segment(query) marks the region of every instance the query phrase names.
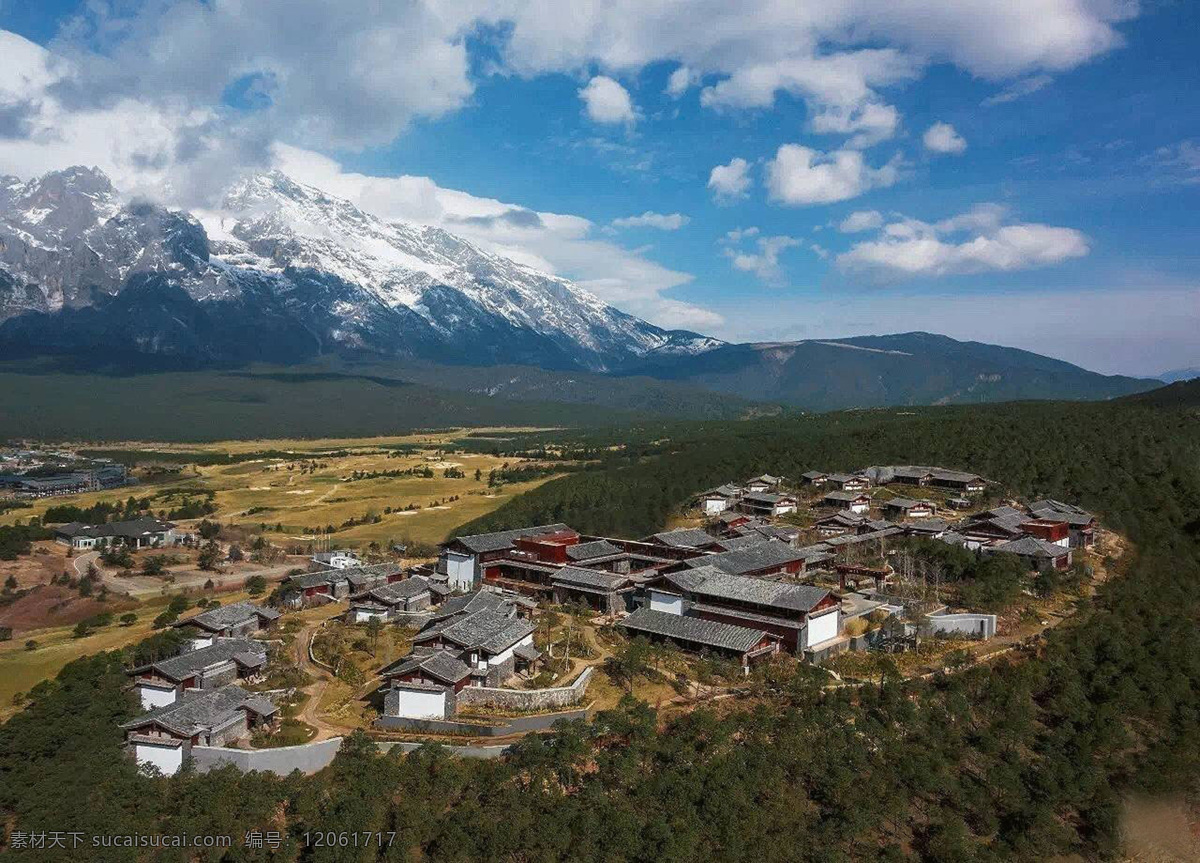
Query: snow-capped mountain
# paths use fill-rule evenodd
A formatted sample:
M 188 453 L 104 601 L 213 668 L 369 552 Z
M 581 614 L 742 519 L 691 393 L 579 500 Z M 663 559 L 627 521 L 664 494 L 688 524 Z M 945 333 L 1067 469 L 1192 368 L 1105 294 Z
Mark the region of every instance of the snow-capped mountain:
M 349 203 L 275 172 L 245 178 L 226 191 L 219 211 L 192 214 L 125 200 L 100 170 L 74 167 L 32 180 L 0 179 L 0 344 L 14 351 L 69 352 L 100 350 L 171 357 L 190 362 L 292 361 L 330 353 L 424 358 L 477 364 L 520 363 L 554 368 L 615 369 L 655 355 L 692 355 L 720 346 L 720 341 L 685 331 L 668 331 L 617 310 L 571 282 L 486 251 L 440 228 L 381 220 Z

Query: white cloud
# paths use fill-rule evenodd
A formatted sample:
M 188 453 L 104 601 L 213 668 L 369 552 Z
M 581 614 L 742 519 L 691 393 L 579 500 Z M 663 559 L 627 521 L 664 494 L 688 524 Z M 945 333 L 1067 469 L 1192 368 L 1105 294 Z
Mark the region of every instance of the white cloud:
M 838 230 L 843 233 L 856 233 L 876 229 L 882 226 L 883 222 L 882 214 L 874 210 L 867 211 L 856 211 L 847 216 L 838 226 Z
M 980 105 L 987 107 L 1012 102 L 1038 91 L 1044 88 L 1053 82 L 1051 75 L 1039 74 L 1016 80 L 999 92 L 983 100 Z
M 898 166 L 895 160 L 879 168 L 872 168 L 866 163 L 862 153 L 856 150 L 840 150 L 829 153 L 824 153 L 796 144 L 786 144 L 779 148 L 775 158 L 767 164 L 767 185 L 771 199 L 777 202 L 795 206 L 832 203 L 857 197 L 872 188 L 891 186 L 898 178 Z
M 690 222 L 690 217 L 679 213 L 663 214 L 647 211 L 640 215 L 613 219 L 611 225 L 617 228 L 653 228 L 668 231 L 678 230 Z
M 665 93 L 673 98 L 678 98 L 685 94 L 690 88 L 699 82 L 699 75 L 687 66 L 681 65 L 672 72 L 668 79 L 668 83 Z
M 750 164 L 744 159 L 735 157 L 726 165 L 715 166 L 711 171 L 707 186 L 713 193 L 718 203 L 727 203 L 746 197 L 752 182 L 749 173 Z
M 1087 237 L 1076 229 L 1032 223 L 1003 224 L 1005 210 L 995 205 L 981 205 L 963 214 L 932 224 L 913 219 L 903 219 L 886 225 L 876 239 L 859 243 L 837 257 L 837 265 L 845 271 L 873 273 L 885 277 L 939 276 L 999 271 L 1003 272 L 1050 266 L 1087 255 L 1090 249 Z
M 809 125 L 813 132 L 821 134 L 837 134 L 852 135 L 846 146 L 853 148 L 868 147 L 892 137 L 899 126 L 900 113 L 893 106 L 876 103 L 868 103 L 851 109 L 841 108 L 828 108 L 814 116 Z
M 927 129 L 923 136 L 923 143 L 926 149 L 934 153 L 959 155 L 967 150 L 967 142 L 950 124 L 943 122 L 936 122 Z
M 595 122 L 607 124 L 630 124 L 635 121 L 636 115 L 630 95 L 626 89 L 617 81 L 606 76 L 595 76 L 578 93 L 585 106 L 585 111 L 588 117 Z
M 1184 140 L 1171 145 L 1160 147 L 1154 152 L 1154 159 L 1160 165 L 1175 173 L 1180 181 L 1186 184 L 1200 183 L 1200 144 L 1192 140 Z
M 759 233 L 757 228 L 728 232 L 722 253 L 730 260 L 733 267 L 738 270 L 752 273 L 765 282 L 778 285 L 782 280 L 783 274 L 779 262 L 780 254 L 790 248 L 800 245 L 800 240 L 787 236 L 755 236 Z M 754 249 L 750 251 L 738 247 L 742 240 L 751 237 L 755 238 L 753 243 Z

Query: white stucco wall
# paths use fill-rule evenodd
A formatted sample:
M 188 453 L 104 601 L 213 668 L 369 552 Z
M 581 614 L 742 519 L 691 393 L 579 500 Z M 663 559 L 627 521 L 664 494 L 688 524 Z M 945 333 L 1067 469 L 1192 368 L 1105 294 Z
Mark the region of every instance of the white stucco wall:
M 683 615 L 683 601 L 681 596 L 664 593 L 654 590 L 650 590 L 650 602 L 649 606 L 651 610 L 664 612 L 677 615 Z
M 366 610 L 359 609 L 355 611 L 353 623 L 364 623 L 374 618 L 384 621 L 387 621 L 387 612 Z
M 500 653 L 489 658 L 487 662 L 488 666 L 496 666 L 501 664 L 511 657 L 516 646 L 533 644 L 533 634 L 530 633 L 511 647 Z
M 447 551 L 445 555 L 448 583 L 451 589 L 469 591 L 475 587 L 475 556 L 462 554 L 457 552 Z
M 774 509 L 775 514 L 778 515 L 792 513 L 796 511 L 796 506 L 793 504 L 778 504 Z
M 397 715 L 402 717 L 420 719 L 445 719 L 446 711 L 445 704 L 446 694 L 443 690 L 438 692 L 401 689 L 399 693 Z
M 728 500 L 723 499 L 708 499 L 704 501 L 704 512 L 709 515 L 718 514 L 726 510 L 728 506 Z
M 850 511 L 856 513 L 862 513 L 867 512 L 869 508 L 869 504 L 865 503 L 854 503 L 849 506 Z
M 838 610 L 834 610 L 809 619 L 805 646 L 809 647 L 836 637 L 838 632 Z
M 137 688 L 143 710 L 149 710 L 174 703 L 176 699 L 176 691 L 157 688 L 148 686 L 138 685 Z
M 195 650 L 211 646 L 214 640 L 213 636 L 209 635 L 192 638 L 191 641 L 192 649 Z
M 140 767 L 155 767 L 164 775 L 173 775 L 178 772 L 182 765 L 183 757 L 183 746 L 158 746 L 139 742 L 135 744 L 135 754 L 137 762 Z

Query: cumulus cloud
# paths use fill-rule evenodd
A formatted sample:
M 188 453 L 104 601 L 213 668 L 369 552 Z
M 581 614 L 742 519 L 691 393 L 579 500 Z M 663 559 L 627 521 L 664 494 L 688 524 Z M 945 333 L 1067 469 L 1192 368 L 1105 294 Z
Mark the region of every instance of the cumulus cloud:
M 838 230 L 843 233 L 856 233 L 879 228 L 883 223 L 883 218 L 880 212 L 874 210 L 853 212 L 838 224 Z
M 821 134 L 838 134 L 851 135 L 846 145 L 852 148 L 868 147 L 892 137 L 899 126 L 900 114 L 893 106 L 876 103 L 868 103 L 854 108 L 828 108 L 815 115 L 809 124 L 812 131 Z
M 745 159 L 735 157 L 728 164 L 715 166 L 711 171 L 707 186 L 713 193 L 718 203 L 730 203 L 738 199 L 747 197 L 752 181 L 749 173 L 750 165 Z
M 665 92 L 673 98 L 679 98 L 699 81 L 699 75 L 693 70 L 686 66 L 681 65 L 674 70 L 669 77 Z
M 722 254 L 730 260 L 732 266 L 738 270 L 752 273 L 765 282 L 778 285 L 783 279 L 783 273 L 779 263 L 779 256 L 788 249 L 800 245 L 800 240 L 787 236 L 759 236 L 758 227 L 728 231 L 723 241 Z M 742 246 L 743 240 L 754 239 L 749 249 Z
M 876 239 L 860 242 L 836 258 L 838 266 L 845 271 L 871 273 L 884 277 L 934 276 L 1022 270 L 1050 266 L 1087 255 L 1090 250 L 1088 238 L 1078 230 L 1033 223 L 1004 224 L 1006 211 L 997 205 L 982 205 L 964 213 L 933 224 L 913 219 L 903 219 L 887 224 Z
M 923 136 L 924 147 L 929 151 L 940 154 L 950 154 L 957 155 L 963 153 L 967 148 L 967 142 L 954 128 L 951 124 L 943 122 L 936 122 L 927 129 Z
M 626 89 L 617 81 L 606 76 L 595 76 L 577 93 L 584 103 L 586 115 L 595 122 L 607 124 L 630 124 L 635 121 L 636 115 L 630 95 Z
M 687 216 L 679 213 L 663 214 L 647 211 L 640 215 L 613 219 L 611 225 L 617 228 L 653 228 L 668 231 L 678 230 L 688 224 L 691 219 Z
M 767 186 L 771 200 L 787 205 L 796 206 L 833 203 L 857 197 L 872 188 L 889 186 L 895 183 L 898 176 L 898 164 L 896 160 L 877 168 L 870 167 L 861 152 L 848 149 L 825 153 L 797 144 L 786 144 L 779 148 L 774 159 L 767 163 Z

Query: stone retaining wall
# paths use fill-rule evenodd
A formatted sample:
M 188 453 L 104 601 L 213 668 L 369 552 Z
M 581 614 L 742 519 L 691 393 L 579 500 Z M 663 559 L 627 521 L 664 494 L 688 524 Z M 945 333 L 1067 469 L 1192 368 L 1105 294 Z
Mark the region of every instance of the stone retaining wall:
M 490 724 L 478 724 L 449 720 L 417 719 L 393 716 L 380 716 L 375 723 L 377 728 L 422 733 L 482 737 L 500 737 L 550 729 L 557 721 L 583 719 L 588 715 L 586 709 L 501 720 Z
M 191 754 L 198 772 L 203 772 L 232 764 L 243 772 L 260 771 L 286 776 L 295 770 L 308 774 L 317 772 L 330 764 L 342 744 L 342 737 L 296 746 L 254 750 L 201 746 L 191 746 Z
M 532 690 L 521 690 L 487 687 L 466 687 L 457 693 L 457 705 L 484 705 L 510 710 L 540 710 L 562 708 L 578 704 L 584 699 L 594 668 L 589 665 L 570 686 Z

